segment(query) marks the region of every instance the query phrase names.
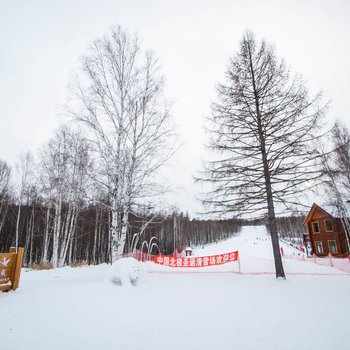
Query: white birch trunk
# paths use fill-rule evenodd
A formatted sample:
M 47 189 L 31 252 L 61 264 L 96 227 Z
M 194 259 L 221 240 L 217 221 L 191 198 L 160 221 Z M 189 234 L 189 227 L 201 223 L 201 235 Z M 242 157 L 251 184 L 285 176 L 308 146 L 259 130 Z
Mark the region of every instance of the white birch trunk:
M 55 225 L 53 239 L 53 253 L 52 260 L 53 268 L 57 268 L 58 266 L 59 241 L 61 228 L 61 213 L 62 201 L 61 194 L 58 203 L 56 203 L 55 207 Z
M 46 219 L 46 225 L 44 235 L 44 239 L 43 256 L 43 260 L 42 258 L 43 263 L 48 263 L 48 256 L 49 238 L 49 227 L 50 217 L 51 203 L 49 203 L 47 208 Z
M 21 204 L 20 202 L 18 209 L 17 219 L 16 224 L 16 231 L 15 244 L 16 252 L 18 252 L 19 238 L 19 225 L 21 213 Z
M 61 247 L 58 259 L 58 267 L 63 267 L 64 265 L 65 256 L 68 238 L 70 226 L 70 221 L 72 214 L 72 209 L 70 204 L 69 204 L 66 218 L 64 227 L 64 231 L 62 226 L 63 236 L 61 240 Z
M 118 253 L 119 237 L 118 230 L 119 216 L 117 202 L 116 198 L 112 198 L 111 217 L 111 225 L 110 229 L 111 237 L 111 254 L 112 262 L 115 262 L 118 258 Z
M 95 226 L 94 236 L 93 253 L 93 264 L 96 265 L 97 263 L 97 250 L 98 242 L 99 224 L 99 210 L 100 209 L 96 208 Z
M 29 261 L 30 249 L 30 234 L 26 234 L 25 244 L 24 249 L 25 253 L 24 260 L 25 262 Z M 30 218 L 26 225 L 26 228 L 25 232 L 31 232 L 31 218 Z M 25 266 L 27 266 L 29 265 L 25 263 Z
M 68 264 L 71 265 L 73 261 L 73 251 L 75 240 L 71 239 L 71 241 L 69 247 L 68 260 Z
M 33 203 L 32 208 L 31 222 L 30 239 L 30 247 L 29 262 L 29 266 L 32 266 L 33 264 L 33 244 L 34 238 L 35 216 L 34 205 Z
M 117 256 L 121 258 L 124 252 L 125 245 L 127 233 L 128 232 L 129 222 L 128 218 L 129 216 L 129 208 L 127 207 L 124 212 L 122 223 L 121 233 L 120 236 L 118 244 L 118 247 Z
M 61 249 L 60 260 L 59 264 L 61 268 L 63 266 L 66 259 L 68 250 L 71 244 L 71 238 L 75 229 L 76 224 L 77 212 L 76 208 L 73 208 L 72 213 L 70 216 L 70 222 L 66 224 L 68 224 L 67 238 L 66 236 L 64 244 Z

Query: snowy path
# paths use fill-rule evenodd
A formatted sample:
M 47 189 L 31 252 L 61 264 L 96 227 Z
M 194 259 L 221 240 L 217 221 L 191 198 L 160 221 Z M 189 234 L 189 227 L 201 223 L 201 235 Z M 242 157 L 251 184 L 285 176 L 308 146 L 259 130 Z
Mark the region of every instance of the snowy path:
M 287 275 L 287 281 L 276 280 L 273 275 L 242 275 L 229 273 L 173 274 L 145 274 L 137 287 L 126 288 L 107 283 L 104 278 L 109 269 L 107 265 L 90 267 L 23 272 L 20 288 L 15 292 L 0 294 L 0 336 L 1 348 L 8 350 L 142 350 L 177 350 L 181 348 L 207 350 L 212 349 L 271 350 L 348 349 L 348 316 L 350 312 L 350 275 Z M 248 238 L 245 233 L 229 242 L 222 242 L 205 248 L 205 254 L 218 252 L 229 247 L 242 250 L 242 260 L 248 269 L 259 270 L 262 259 L 270 260 L 268 240 L 253 244 L 259 232 L 247 228 Z M 308 263 L 290 264 L 286 261 L 286 270 L 310 273 L 315 269 Z M 323 267 L 322 272 L 333 269 Z
M 193 256 L 202 256 L 220 254 L 226 253 L 238 250 L 240 255 L 240 266 L 242 274 L 275 274 L 273 255 L 271 240 L 266 231 L 265 226 L 245 226 L 237 237 L 233 237 L 225 241 L 215 243 L 201 247 L 196 247 L 193 251 Z M 283 259 L 284 267 L 286 274 L 301 275 L 309 274 L 312 275 L 347 275 L 346 272 L 327 266 L 321 266 L 314 263 L 287 259 Z M 237 262 L 215 267 L 202 268 L 200 271 L 197 269 L 176 269 L 152 264 L 148 262 L 148 268 L 149 272 L 170 272 L 174 273 L 181 272 L 214 272 L 239 272 L 239 266 Z M 279 242 L 283 248 L 285 253 L 291 255 L 297 253 L 296 249 L 291 247 L 287 243 Z

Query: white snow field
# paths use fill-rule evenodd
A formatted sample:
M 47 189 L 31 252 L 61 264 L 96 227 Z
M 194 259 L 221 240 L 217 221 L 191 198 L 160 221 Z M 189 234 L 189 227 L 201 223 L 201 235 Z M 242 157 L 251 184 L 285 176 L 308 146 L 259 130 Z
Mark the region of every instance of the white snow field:
M 284 259 L 287 280 L 277 280 L 274 275 L 271 243 L 263 227 L 245 227 L 240 236 L 193 250 L 196 256 L 230 252 L 239 249 L 241 258 L 241 274 L 227 271 L 237 271 L 237 263 L 215 267 L 217 271 L 199 273 L 183 272 L 169 268 L 147 263 L 147 272 L 141 275 L 136 286 L 111 283 L 108 279 L 111 267 L 106 264 L 80 268 L 63 268 L 46 271 L 23 271 L 19 289 L 14 292 L 0 293 L 0 348 L 6 350 L 127 350 L 150 349 L 158 350 L 199 349 L 281 350 L 288 349 L 348 349 L 350 345 L 349 334 L 350 294 L 350 275 L 330 267 L 319 266 L 312 263 Z M 293 249 L 284 245 L 285 252 Z

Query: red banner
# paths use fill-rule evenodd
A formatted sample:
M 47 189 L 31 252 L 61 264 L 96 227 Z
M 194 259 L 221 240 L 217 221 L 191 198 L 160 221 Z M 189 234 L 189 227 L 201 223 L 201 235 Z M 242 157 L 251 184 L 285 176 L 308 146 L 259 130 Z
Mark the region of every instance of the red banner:
M 194 257 L 173 257 L 158 255 L 154 257 L 154 263 L 166 266 L 173 267 L 181 267 L 185 268 L 187 267 L 191 268 L 202 267 L 215 266 L 224 264 L 229 262 L 238 261 L 238 251 L 234 252 L 210 256 Z

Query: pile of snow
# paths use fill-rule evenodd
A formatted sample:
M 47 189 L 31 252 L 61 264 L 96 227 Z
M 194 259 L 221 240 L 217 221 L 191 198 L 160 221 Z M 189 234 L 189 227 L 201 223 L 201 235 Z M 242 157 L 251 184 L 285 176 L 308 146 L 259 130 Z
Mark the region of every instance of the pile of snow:
M 136 286 L 140 278 L 144 271 L 142 264 L 134 258 L 123 258 L 113 263 L 110 268 L 106 276 L 108 280 L 115 284 L 123 286 Z

